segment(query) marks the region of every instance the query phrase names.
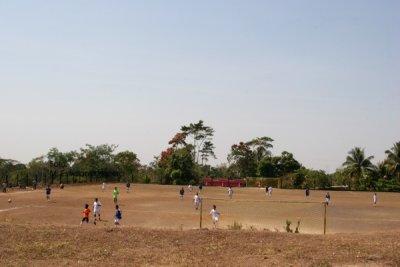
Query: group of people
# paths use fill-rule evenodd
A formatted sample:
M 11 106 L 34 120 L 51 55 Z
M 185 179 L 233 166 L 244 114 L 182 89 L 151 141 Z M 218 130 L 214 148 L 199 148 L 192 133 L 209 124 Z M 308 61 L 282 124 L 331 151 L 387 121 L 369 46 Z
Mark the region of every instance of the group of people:
M 119 191 L 117 187 L 116 186 L 113 190 L 113 201 L 115 205 L 114 221 L 114 225 L 120 225 L 120 223 L 122 219 L 122 212 L 119 207 L 118 202 Z M 93 224 L 95 225 L 97 224 L 97 220 L 101 221 L 100 213 L 101 207 L 102 206 L 100 201 L 96 197 L 95 200 L 93 204 Z M 91 211 L 88 204 L 84 204 L 84 209 L 82 215 L 82 219 L 80 225 L 84 223 L 89 223 L 89 219 Z M 104 181 L 102 184 L 102 191 L 104 192 L 106 188 L 106 185 Z M 128 181 L 126 185 L 127 192 L 128 192 L 130 187 L 130 183 Z

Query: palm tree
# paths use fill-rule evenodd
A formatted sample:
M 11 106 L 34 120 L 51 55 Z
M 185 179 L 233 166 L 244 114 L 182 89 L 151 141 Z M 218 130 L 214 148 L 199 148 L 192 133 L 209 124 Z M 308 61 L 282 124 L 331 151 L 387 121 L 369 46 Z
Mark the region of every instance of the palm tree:
M 370 173 L 374 171 L 374 165 L 370 162 L 374 158 L 373 156 L 365 157 L 365 151 L 359 147 L 356 147 L 349 151 L 346 160 L 342 165 L 345 166 L 356 189 L 360 189 L 361 181 L 367 177 Z
M 386 161 L 385 161 L 390 173 L 391 174 L 397 177 L 398 180 L 400 180 L 400 142 L 396 142 L 390 150 L 386 150 L 385 152 L 387 155 L 387 157 Z

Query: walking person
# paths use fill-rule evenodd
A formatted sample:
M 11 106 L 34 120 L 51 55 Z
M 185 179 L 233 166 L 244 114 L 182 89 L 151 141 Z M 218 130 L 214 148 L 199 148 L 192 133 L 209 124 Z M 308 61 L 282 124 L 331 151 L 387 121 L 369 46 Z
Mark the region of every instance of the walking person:
M 89 223 L 89 215 L 91 211 L 89 208 L 89 205 L 87 204 L 85 204 L 85 207 L 83 211 L 83 217 L 80 223 L 81 227 L 83 223 L 84 222 Z
M 331 199 L 330 194 L 328 191 L 325 196 L 325 202 L 328 207 Z
M 93 204 L 93 208 L 94 220 L 94 224 L 96 225 L 97 220 L 97 216 L 99 221 L 101 220 L 100 216 L 101 202 L 97 199 L 99 198 L 95 198 L 95 200 Z
M 219 222 L 219 217 L 220 213 L 217 210 L 216 205 L 213 205 L 213 209 L 210 211 L 211 217 L 212 215 L 212 221 L 215 229 L 216 227 L 217 229 L 218 220 Z
M 115 187 L 113 191 L 113 199 L 115 204 L 119 203 L 118 202 L 118 198 L 119 192 L 117 187 Z
M 183 200 L 184 194 L 184 188 L 182 187 L 179 191 L 180 199 Z
M 233 190 L 231 186 L 228 188 L 228 196 L 231 200 L 233 195 Z
M 114 222 L 115 226 L 120 225 L 120 222 L 122 218 L 122 213 L 120 209 L 119 210 L 119 205 L 116 205 L 115 207 L 115 211 Z
M 194 201 L 195 209 L 198 210 L 200 203 L 201 199 L 200 198 L 199 193 L 195 193 L 197 194 L 194 196 Z
M 50 201 L 51 189 L 50 185 L 47 185 L 46 190 L 45 188 L 46 196 L 46 200 L 49 201 Z
M 377 205 L 378 197 L 376 191 L 373 196 L 373 201 L 375 207 Z

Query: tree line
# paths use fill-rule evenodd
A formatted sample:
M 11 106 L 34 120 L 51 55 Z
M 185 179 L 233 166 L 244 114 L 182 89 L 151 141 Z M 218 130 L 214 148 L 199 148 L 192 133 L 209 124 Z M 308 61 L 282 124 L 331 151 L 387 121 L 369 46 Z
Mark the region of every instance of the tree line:
M 280 178 L 282 188 L 308 188 L 315 189 L 343 185 L 353 190 L 400 191 L 400 142 L 394 143 L 393 147 L 385 151 L 386 158 L 375 166 L 371 161 L 374 156 L 366 156 L 364 149 L 357 147 L 350 150 L 342 165 L 334 173 L 328 174 L 322 170 L 316 170 L 305 168 L 289 151 L 284 151 L 279 155 L 273 155 L 271 151 L 273 147 L 273 139 L 267 136 L 259 137 L 232 145 L 226 163 L 212 166 L 208 163 L 211 158 L 216 158 L 214 151 L 215 147 L 213 143 L 214 129 L 200 121 L 183 126 L 170 140 L 166 139 L 167 147 L 148 165 L 141 164 L 137 154 L 131 151 L 125 151 L 116 153 L 117 145 L 104 144 L 95 146 L 88 144 L 76 151 L 62 152 L 55 148 L 51 148 L 46 154 L 33 159 L 27 164 L 23 164 L 15 160 L 0 158 L 0 178 L 2 183 L 15 186 L 29 186 L 35 181 L 42 184 L 65 183 L 79 183 L 118 182 L 127 181 L 145 183 L 174 184 L 199 184 L 202 177 L 222 178 L 247 178 L 250 184 L 258 179 Z

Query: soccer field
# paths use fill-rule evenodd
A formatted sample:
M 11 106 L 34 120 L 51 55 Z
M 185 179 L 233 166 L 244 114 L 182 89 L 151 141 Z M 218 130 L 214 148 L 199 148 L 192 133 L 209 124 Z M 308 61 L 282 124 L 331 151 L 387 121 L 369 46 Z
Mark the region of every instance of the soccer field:
M 194 229 L 200 227 L 200 210 L 194 210 L 193 198 L 198 189 L 194 187 L 191 194 L 185 186 L 185 195 L 182 201 L 179 197 L 179 186 L 134 184 L 131 188 L 130 192 L 126 192 L 124 184 L 108 184 L 106 189 L 103 193 L 100 185 L 67 185 L 63 190 L 53 187 L 50 202 L 46 201 L 44 188 L 35 191 L 27 190 L 13 190 L 0 194 L 0 221 L 7 222 L 28 224 L 79 225 L 82 217 L 83 208 L 86 203 L 91 207 L 97 196 L 102 204 L 101 216 L 102 220 L 97 226 L 89 225 L 84 227 L 100 227 L 113 225 L 114 206 L 112 190 L 116 185 L 119 189 L 119 204 L 123 214 L 122 226 L 136 226 L 161 229 Z M 245 229 L 252 229 L 278 231 L 283 232 L 287 219 L 292 222 L 291 228 L 294 230 L 300 219 L 300 233 L 323 233 L 324 211 L 324 205 L 320 202 L 324 200 L 325 191 L 311 191 L 310 196 L 306 198 L 303 190 L 286 190 L 274 189 L 271 197 L 267 196 L 264 189 L 254 188 L 234 188 L 233 199 L 228 199 L 227 188 L 217 187 L 204 187 L 200 194 L 202 199 L 202 228 L 213 228 L 209 213 L 214 203 L 221 214 L 218 228 L 225 229 L 237 222 Z M 396 193 L 378 193 L 378 205 L 374 207 L 371 192 L 341 192 L 331 191 L 331 202 L 327 210 L 327 233 L 337 233 L 341 232 L 354 233 L 400 231 L 400 195 Z M 9 198 L 12 202 L 8 203 Z

